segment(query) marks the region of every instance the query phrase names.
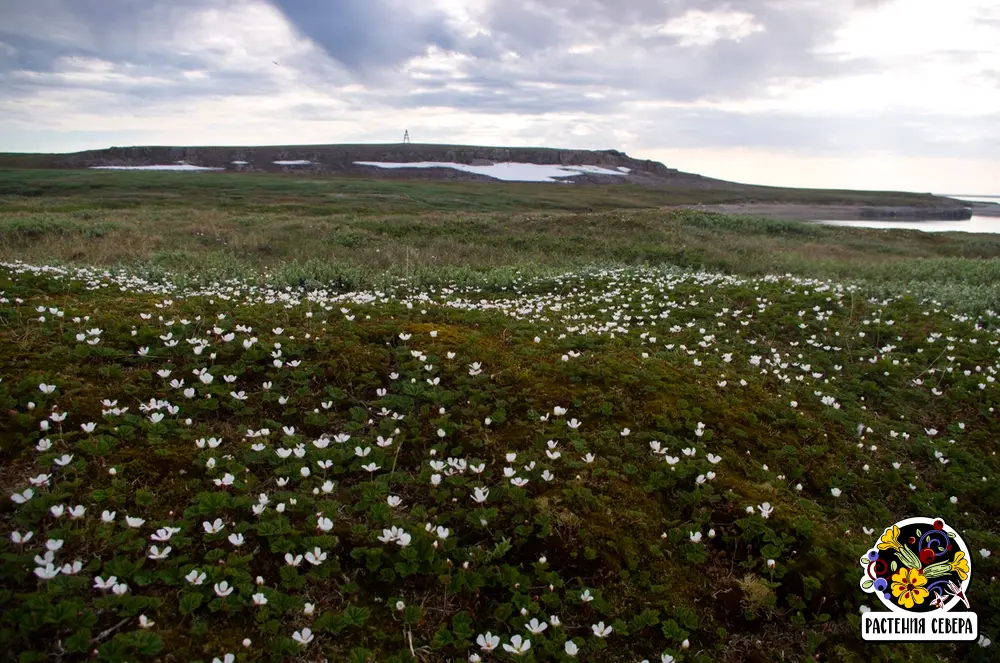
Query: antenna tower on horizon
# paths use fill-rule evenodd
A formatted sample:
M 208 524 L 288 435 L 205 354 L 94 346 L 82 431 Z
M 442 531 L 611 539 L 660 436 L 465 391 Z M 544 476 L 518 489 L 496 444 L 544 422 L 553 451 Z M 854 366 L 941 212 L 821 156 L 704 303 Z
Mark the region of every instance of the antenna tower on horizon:
M 404 134 L 403 141 L 404 144 L 410 144 L 410 137 L 408 131 L 409 130 L 404 130 Z

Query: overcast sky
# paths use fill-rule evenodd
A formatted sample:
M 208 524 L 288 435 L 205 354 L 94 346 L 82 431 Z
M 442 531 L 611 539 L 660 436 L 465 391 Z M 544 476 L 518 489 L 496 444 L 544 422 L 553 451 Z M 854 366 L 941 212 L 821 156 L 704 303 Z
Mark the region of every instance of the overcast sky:
M 1000 2 L 994 0 L 375 0 L 0 0 L 0 151 L 70 151 L 119 145 L 233 145 L 400 141 L 406 128 L 415 142 L 615 149 L 714 177 L 778 185 L 899 189 L 953 193 L 1000 193 Z

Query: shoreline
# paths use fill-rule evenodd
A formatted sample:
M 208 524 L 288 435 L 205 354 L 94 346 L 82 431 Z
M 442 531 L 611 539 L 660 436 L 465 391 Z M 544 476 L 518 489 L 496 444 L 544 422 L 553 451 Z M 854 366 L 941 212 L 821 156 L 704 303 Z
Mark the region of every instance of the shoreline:
M 1000 204 L 970 202 L 963 205 L 957 205 L 953 208 L 920 210 L 919 208 L 899 208 L 864 205 L 840 204 L 770 203 L 696 204 L 678 206 L 682 208 L 740 216 L 748 216 L 782 220 L 823 221 L 844 220 L 891 221 L 895 220 L 911 222 L 932 221 L 963 221 L 969 218 L 956 218 L 956 212 L 963 208 L 971 211 L 970 216 L 984 216 L 1000 218 Z

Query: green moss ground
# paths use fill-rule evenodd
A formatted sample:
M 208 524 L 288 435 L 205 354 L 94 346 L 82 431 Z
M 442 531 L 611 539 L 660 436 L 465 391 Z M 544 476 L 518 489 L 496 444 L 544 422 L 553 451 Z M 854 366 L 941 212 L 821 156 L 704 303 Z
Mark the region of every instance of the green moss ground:
M 880 607 L 859 589 L 859 561 L 886 525 L 914 514 L 941 517 L 964 535 L 974 567 L 969 596 L 986 636 L 1000 635 L 1000 528 L 997 316 L 990 313 L 992 245 L 954 236 L 934 245 L 912 235 L 883 236 L 647 209 L 633 223 L 664 224 L 689 237 L 710 227 L 725 242 L 774 240 L 779 247 L 854 243 L 836 262 L 802 260 L 803 272 L 880 264 L 871 256 L 892 254 L 896 270 L 930 274 L 910 250 L 983 276 L 970 286 L 947 274 L 927 281 L 930 295 L 965 305 L 952 308 L 910 296 L 873 299 L 911 286 L 904 280 L 843 286 L 835 282 L 698 275 L 660 263 L 587 271 L 568 248 L 598 217 L 571 214 L 552 220 L 551 235 L 571 238 L 545 270 L 574 269 L 566 276 L 529 279 L 524 264 L 503 264 L 504 279 L 476 264 L 461 282 L 443 265 L 427 265 L 429 278 L 368 297 L 335 294 L 349 283 L 261 291 L 266 264 L 242 263 L 252 282 L 209 285 L 193 271 L 172 292 L 105 274 L 34 270 L 14 263 L 0 267 L 0 529 L 0 649 L 22 660 L 160 661 L 265 660 L 460 661 L 477 651 L 485 660 L 566 661 L 565 642 L 572 638 L 583 661 L 656 661 L 666 652 L 680 661 L 990 661 L 996 649 L 970 644 L 871 645 L 859 639 L 859 606 Z M 378 223 L 411 224 L 397 247 L 417 241 L 420 224 L 440 224 L 472 246 L 476 236 L 453 217 L 420 216 Z M 475 641 L 484 632 L 532 639 L 528 654 L 483 653 Z M 53 556 L 57 566 L 81 561 L 79 572 L 36 578 L 46 540 L 64 541 Z M 141 196 L 135 224 L 170 234 Z M 289 566 L 283 558 L 320 548 L 328 554 L 324 563 Z M 129 589 L 123 596 L 93 589 L 94 578 L 114 576 Z M 40 474 L 50 474 L 22 505 L 8 499 Z M 406 547 L 377 538 L 394 525 L 413 537 Z M 623 231 L 616 241 L 675 247 Z M 43 246 L 22 236 L 5 257 Z M 86 230 L 72 235 L 85 256 L 95 247 Z M 57 506 L 86 508 L 82 517 L 52 515 Z M 164 543 L 149 539 L 162 527 L 180 528 Z M 305 648 L 291 638 L 307 627 L 315 637 Z M 527 621 L 561 621 L 531 635 Z M 236 590 L 221 599 L 212 586 L 224 580 Z M 201 586 L 184 579 L 193 568 L 207 574 Z M 164 559 L 150 559 L 151 545 L 172 548 Z M 464 462 L 451 476 L 431 463 Z M 21 546 L 8 533 L 30 531 L 34 539 Z M 614 628 L 605 639 L 591 632 L 599 621 Z M 496 212 L 477 233 L 506 223 Z M 214 535 L 203 528 L 218 517 L 226 527 Z M 963 286 L 978 288 L 980 299 L 962 299 Z M 471 498 L 483 486 L 490 490 L 482 506 Z M 214 377 L 208 385 L 192 373 L 202 368 Z M 125 525 L 126 515 L 144 519 L 138 529 Z M 775 509 L 766 519 L 757 507 L 766 501 Z M 0 224 L 25 213 L 6 210 Z M 540 223 L 529 209 L 521 223 Z M 200 355 L 188 339 L 206 341 Z M 252 513 L 264 493 L 266 510 Z M 215 485 L 230 473 L 233 486 Z

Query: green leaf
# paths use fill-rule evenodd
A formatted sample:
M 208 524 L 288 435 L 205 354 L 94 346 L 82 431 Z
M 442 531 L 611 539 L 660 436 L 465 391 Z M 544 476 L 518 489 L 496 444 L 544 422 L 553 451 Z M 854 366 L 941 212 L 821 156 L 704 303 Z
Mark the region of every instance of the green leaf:
M 344 610 L 343 616 L 348 625 L 361 627 L 363 625 L 369 616 L 370 612 L 367 608 L 354 606 L 351 606 Z
M 179 607 L 182 614 L 190 614 L 202 604 L 203 596 L 199 593 L 190 592 L 183 595 L 180 601 Z
M 467 612 L 460 612 L 453 617 L 452 622 L 452 626 L 456 640 L 463 641 L 471 639 L 475 634 L 472 617 Z
M 431 643 L 431 646 L 437 649 L 447 648 L 454 643 L 454 639 L 449 629 L 445 626 L 442 626 L 436 633 Z
M 868 590 L 866 589 L 870 589 L 874 584 L 874 581 L 873 581 L 869 579 L 865 581 L 862 585 L 863 589 Z
M 89 650 L 91 638 L 91 631 L 88 629 L 80 629 L 65 640 L 63 644 L 67 651 L 71 653 L 85 653 Z
M 350 663 L 369 663 L 373 654 L 368 650 L 361 648 L 355 648 L 350 651 L 349 658 Z
M 131 633 L 131 646 L 141 654 L 147 656 L 151 656 L 160 652 L 163 648 L 164 644 L 162 638 L 155 633 L 146 630 L 138 632 Z

